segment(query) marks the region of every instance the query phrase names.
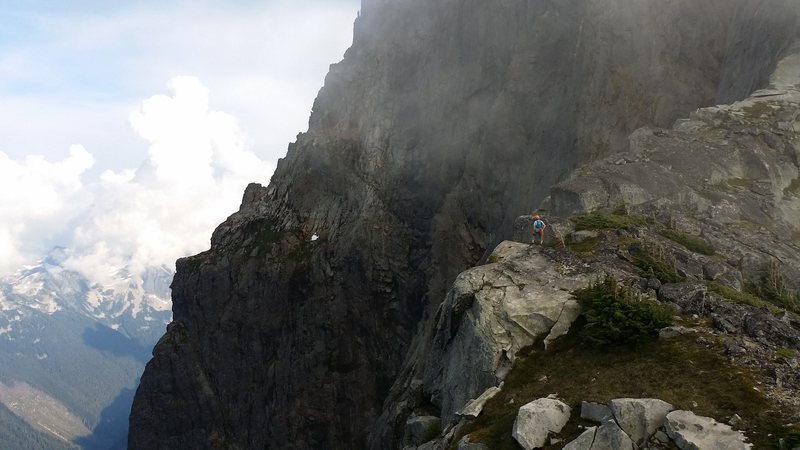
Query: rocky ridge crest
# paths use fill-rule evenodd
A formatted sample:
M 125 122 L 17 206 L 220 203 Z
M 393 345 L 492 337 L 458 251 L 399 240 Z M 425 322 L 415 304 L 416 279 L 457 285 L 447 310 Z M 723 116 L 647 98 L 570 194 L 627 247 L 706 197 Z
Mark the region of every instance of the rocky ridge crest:
M 521 333 L 521 323 L 543 320 L 537 310 L 571 301 L 568 293 L 587 285 L 601 273 L 609 273 L 642 294 L 671 307 L 684 321 L 701 320 L 688 328 L 680 326 L 662 330 L 662 340 L 691 335 L 714 354 L 725 355 L 733 365 L 754 371 L 760 391 L 787 424 L 800 419 L 798 366 L 800 351 L 800 217 L 800 113 L 800 48 L 779 63 L 768 87 L 735 104 L 700 109 L 670 130 L 647 128 L 632 133 L 630 150 L 579 168 L 573 177 L 553 187 L 542 209 L 567 217 L 587 211 L 596 211 L 570 220 L 550 219 L 549 246 L 531 245 L 532 218 L 519 217 L 514 238 L 524 243 L 502 242 L 483 265 L 460 274 L 437 314 L 434 332 L 422 359 L 411 364 L 410 383 L 394 389 L 381 420 L 415 414 L 417 409 L 439 408 L 443 427 L 441 437 L 424 448 L 444 448 L 457 440 L 481 412 L 471 407 L 469 415 L 454 414 L 463 405 L 491 390 L 491 401 L 503 398 L 504 382 L 520 350 L 513 341 L 496 337 L 523 334 L 527 346 L 565 334 L 581 311 L 573 308 L 564 323 L 546 322 L 551 326 L 537 333 Z M 785 298 L 762 299 L 744 292 L 765 293 L 756 288 L 775 279 L 783 283 Z M 691 448 L 697 436 L 684 439 L 678 430 L 670 433 L 681 448 Z M 644 267 L 645 256 L 659 261 L 656 273 Z M 517 318 L 516 298 L 521 296 L 524 312 Z M 581 229 L 600 220 L 599 230 Z M 497 325 L 497 315 L 510 318 Z M 783 445 L 776 436 L 769 445 Z M 634 442 L 644 438 L 633 433 Z M 588 448 L 575 443 L 571 448 Z
M 453 280 L 511 231 L 514 219 L 546 196 L 549 188 L 583 163 L 627 148 L 627 135 L 643 125 L 666 126 L 695 108 L 743 98 L 764 82 L 797 33 L 797 3 L 787 0 L 711 0 L 663 3 L 654 8 L 625 0 L 515 1 L 500 5 L 475 1 L 365 1 L 355 27 L 354 43 L 342 62 L 333 66 L 315 103 L 308 132 L 298 136 L 267 187 L 249 186 L 241 209 L 215 231 L 210 251 L 178 261 L 173 290 L 174 319 L 144 374 L 131 415 L 130 448 L 353 448 L 398 446 L 395 400 L 413 381 L 436 326 L 435 313 Z

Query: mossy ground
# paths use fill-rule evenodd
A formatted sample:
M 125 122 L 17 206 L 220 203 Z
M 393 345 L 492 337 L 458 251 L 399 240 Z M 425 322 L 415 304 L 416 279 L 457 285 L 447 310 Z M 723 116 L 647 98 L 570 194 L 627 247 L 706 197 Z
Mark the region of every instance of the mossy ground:
M 777 105 L 773 106 L 772 102 L 761 101 L 748 106 L 742 108 L 742 111 L 751 119 L 759 119 L 770 116 L 775 112 Z
M 670 229 L 664 229 L 660 231 L 663 236 L 682 245 L 689 250 L 701 254 L 708 256 L 713 256 L 716 252 L 714 246 L 704 239 L 700 237 L 676 230 Z
M 565 244 L 568 249 L 583 256 L 590 256 L 595 254 L 602 246 L 602 238 L 600 237 L 590 238 L 586 239 L 581 242 L 573 242 L 571 238 L 567 237 L 565 240 Z M 556 247 L 561 246 L 558 243 Z
M 581 400 L 605 403 L 614 398 L 629 397 L 662 399 L 680 408 L 724 421 L 736 413 L 744 420 L 740 426 L 757 449 L 777 448 L 779 438 L 798 439 L 797 429 L 784 426 L 791 421 L 755 389 L 757 375 L 727 362 L 718 345 L 707 346 L 697 342 L 697 335 L 689 335 L 670 340 L 658 340 L 640 346 L 590 347 L 585 345 L 578 332 L 573 332 L 548 350 L 532 350 L 519 357 L 500 394 L 486 404 L 481 416 L 464 429 L 464 434 L 470 433 L 471 440 L 485 443 L 494 450 L 519 449 L 510 434 L 519 407 L 528 402 L 555 393 L 572 408 L 572 419 L 558 437 L 568 442 L 578 436 L 582 430 L 578 426 L 593 425 L 579 418 Z M 562 443 L 546 449 L 561 448 Z
M 663 283 L 674 283 L 686 281 L 686 277 L 678 273 L 673 256 L 654 243 L 642 242 L 636 250 L 631 252 L 633 257 L 633 262 L 638 268 L 642 277 L 650 278 L 655 277 Z
M 795 350 L 787 348 L 780 348 L 776 351 L 776 355 L 779 359 L 780 358 L 788 359 L 797 356 L 797 352 Z
M 632 215 L 627 215 L 598 212 L 593 212 L 576 216 L 571 219 L 575 226 L 575 230 L 590 230 L 613 229 L 624 229 L 644 225 L 648 222 L 644 217 Z
M 787 186 L 784 190 L 784 194 L 787 195 L 791 195 L 800 196 L 800 177 L 798 177 L 791 182 L 789 186 Z
M 728 178 L 730 179 L 723 180 L 713 186 L 722 191 L 730 193 L 734 193 L 739 192 L 744 190 L 748 190 L 754 185 L 754 180 L 747 178 Z
M 766 301 L 750 293 L 739 291 L 730 287 L 714 282 L 704 282 L 710 291 L 732 302 L 736 303 L 745 304 L 756 307 L 770 307 L 771 305 Z

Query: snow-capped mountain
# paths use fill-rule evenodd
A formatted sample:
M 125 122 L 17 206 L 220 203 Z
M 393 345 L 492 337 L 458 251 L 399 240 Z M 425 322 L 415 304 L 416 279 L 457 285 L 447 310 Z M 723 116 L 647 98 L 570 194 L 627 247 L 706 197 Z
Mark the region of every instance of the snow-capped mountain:
M 154 267 L 137 274 L 125 268 L 109 268 L 109 275 L 105 283 L 93 283 L 80 273 L 63 267 L 68 252 L 60 247 L 33 266 L 24 267 L 13 275 L 0 279 L 0 443 L 15 438 L 15 448 L 115 448 L 124 444 L 127 431 L 127 418 L 134 391 L 153 346 L 171 319 L 170 283 L 174 272 L 165 267 Z
M 153 326 L 158 327 L 160 332 L 171 317 L 171 304 L 169 287 L 174 273 L 166 267 L 149 268 L 140 274 L 132 274 L 126 268 L 114 269 L 109 283 L 91 283 L 80 273 L 65 269 L 62 264 L 65 257 L 65 250 L 58 248 L 36 265 L 25 267 L 12 276 L 0 280 L 0 335 L 9 334 L 14 328 L 14 323 L 22 321 L 27 317 L 40 313 L 52 315 L 60 311 L 67 311 L 77 313 L 116 330 L 120 330 L 127 336 L 133 338 L 150 334 Z

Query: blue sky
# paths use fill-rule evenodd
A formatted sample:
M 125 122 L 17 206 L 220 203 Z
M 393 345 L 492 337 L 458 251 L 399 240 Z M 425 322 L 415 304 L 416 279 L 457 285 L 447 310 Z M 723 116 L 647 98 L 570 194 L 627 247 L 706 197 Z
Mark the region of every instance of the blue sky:
M 197 0 L 191 1 L 2 0 L 0 8 L 0 164 L 0 277 L 36 260 L 54 246 L 69 247 L 71 267 L 101 280 L 105 269 L 124 266 L 172 265 L 176 258 L 207 249 L 212 229 L 237 208 L 245 185 L 252 181 L 267 184 L 276 163 L 298 132 L 306 131 L 311 107 L 331 63 L 339 62 L 352 41 L 352 26 L 360 6 L 360 0 L 255 0 L 243 1 Z
M 359 7 L 359 0 L 239 1 L 185 1 L 5 0 L 0 7 L 0 132 L 0 151 L 18 157 L 28 154 L 65 155 L 70 144 L 81 143 L 97 158 L 97 167 L 126 168 L 142 157 L 144 148 L 137 148 L 136 138 L 127 127 L 127 111 L 148 96 L 162 92 L 169 78 L 180 75 L 194 75 L 210 88 L 213 106 L 237 116 L 253 139 L 257 153 L 274 160 L 282 154 L 291 137 L 304 128 L 304 121 L 329 64 L 338 61 L 351 41 L 352 25 Z

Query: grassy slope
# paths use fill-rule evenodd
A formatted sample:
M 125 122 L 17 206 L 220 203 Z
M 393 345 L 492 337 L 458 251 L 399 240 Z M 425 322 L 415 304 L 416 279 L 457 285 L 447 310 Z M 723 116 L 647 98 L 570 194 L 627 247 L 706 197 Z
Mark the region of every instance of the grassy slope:
M 775 448 L 780 437 L 800 440 L 800 429 L 783 426 L 791 420 L 770 407 L 770 403 L 755 388 L 758 375 L 731 365 L 719 352 L 717 345 L 708 346 L 697 343 L 697 335 L 684 336 L 673 340 L 659 340 L 636 348 L 624 347 L 592 348 L 581 342 L 577 332 L 573 332 L 550 350 L 532 351 L 518 360 L 513 371 L 508 376 L 502 392 L 487 404 L 482 415 L 465 429 L 465 433 L 471 433 L 472 439 L 486 443 L 494 450 L 519 449 L 510 433 L 519 407 L 530 401 L 555 393 L 573 408 L 572 419 L 559 437 L 568 441 L 580 435 L 579 425 L 593 425 L 579 419 L 581 400 L 607 403 L 610 399 L 626 397 L 663 399 L 681 409 L 686 409 L 724 421 L 734 414 L 740 415 L 744 422 L 740 425 L 756 448 Z M 562 444 L 545 448 L 560 448 Z
M 462 434 L 470 433 L 473 441 L 485 442 L 494 450 L 519 448 L 511 436 L 512 426 L 519 407 L 530 401 L 556 393 L 573 408 L 572 420 L 559 436 L 564 442 L 547 448 L 560 448 L 581 433 L 579 425 L 590 426 L 595 424 L 580 419 L 580 403 L 584 400 L 606 403 L 614 397 L 661 398 L 681 409 L 687 409 L 725 422 L 735 413 L 744 419 L 740 425 L 756 448 L 778 448 L 778 439 L 783 438 L 793 445 L 800 445 L 800 424 L 786 427 L 792 420 L 779 411 L 757 390 L 758 381 L 763 375 L 732 364 L 722 355 L 722 346 L 713 335 L 704 336 L 708 343 L 698 343 L 699 333 L 668 340 L 657 340 L 636 347 L 622 346 L 591 347 L 580 337 L 581 317 L 570 334 L 547 351 L 541 349 L 531 350 L 521 356 L 506 379 L 502 392 L 487 404 L 481 416 L 462 430 Z M 644 217 L 597 213 L 572 218 L 578 230 L 624 229 L 649 225 Z M 679 233 L 664 233 L 663 226 L 649 222 L 662 235 L 702 254 L 713 254 L 715 249 L 699 238 L 691 240 Z M 712 291 L 735 302 L 769 306 L 767 301 L 728 287 L 710 283 Z M 602 245 L 602 239 L 594 238 L 580 244 L 567 243 L 570 250 L 584 256 L 594 256 Z M 673 266 L 657 258 L 651 263 L 670 273 L 676 272 Z M 646 251 L 634 258 L 640 270 L 650 272 L 642 266 L 650 266 L 640 259 L 648 255 Z M 636 242 L 640 240 L 616 237 L 620 245 Z M 663 282 L 682 281 L 666 276 Z

